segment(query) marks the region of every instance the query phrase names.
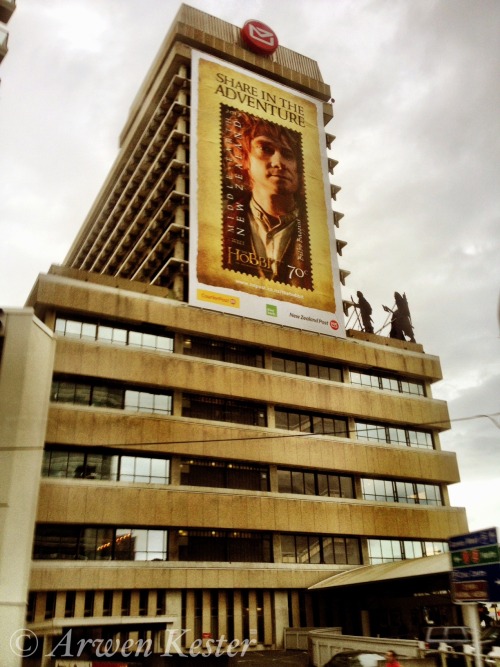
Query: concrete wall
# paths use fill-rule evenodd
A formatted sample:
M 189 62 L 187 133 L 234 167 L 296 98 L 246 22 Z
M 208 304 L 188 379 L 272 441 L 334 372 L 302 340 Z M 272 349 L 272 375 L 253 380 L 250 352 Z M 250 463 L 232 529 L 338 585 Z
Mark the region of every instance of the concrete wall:
M 32 309 L 5 311 L 6 316 L 2 356 L 0 360 L 0 431 L 2 438 L 0 453 L 0 654 L 3 667 L 18 667 L 22 661 L 10 648 L 11 637 L 20 639 L 20 632 L 25 626 L 25 614 L 31 558 L 32 542 L 35 520 L 54 353 L 54 342 L 51 332 L 35 318 Z

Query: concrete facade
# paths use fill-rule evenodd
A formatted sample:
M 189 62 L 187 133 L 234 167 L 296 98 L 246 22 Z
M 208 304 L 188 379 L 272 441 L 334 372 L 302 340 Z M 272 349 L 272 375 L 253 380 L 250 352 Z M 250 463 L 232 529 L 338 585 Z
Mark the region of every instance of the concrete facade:
M 345 340 L 191 307 L 186 303 L 189 190 L 189 65 L 193 46 L 322 100 L 325 123 L 332 119 L 330 93 L 313 61 L 281 47 L 270 59 L 250 53 L 242 46 L 237 28 L 183 5 L 130 111 L 117 160 L 63 264 L 40 276 L 27 302 L 57 339 L 45 440 L 45 456 L 38 501 L 27 625 L 45 640 L 45 650 L 69 628 L 136 642 L 150 640 L 158 655 L 175 633 L 184 648 L 220 637 L 262 648 L 283 648 L 284 628 L 329 625 L 329 609 L 314 607 L 308 588 L 335 573 L 383 559 L 437 553 L 451 535 L 467 532 L 465 510 L 450 506 L 446 486 L 460 480 L 455 454 L 441 450 L 438 433 L 450 427 L 446 403 L 432 398 L 432 384 L 441 378 L 440 361 L 417 344 L 351 331 Z M 364 372 L 392 382 L 392 389 L 355 384 L 354 375 Z M 371 496 L 366 489 L 375 479 L 401 495 Z M 38 649 L 39 664 L 49 664 Z

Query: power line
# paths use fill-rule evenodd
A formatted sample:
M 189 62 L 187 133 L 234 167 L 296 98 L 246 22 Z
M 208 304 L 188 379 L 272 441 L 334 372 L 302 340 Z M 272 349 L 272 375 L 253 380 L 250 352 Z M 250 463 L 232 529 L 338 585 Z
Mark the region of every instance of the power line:
M 92 445 L 94 449 L 105 448 L 120 447 L 124 448 L 131 447 L 143 447 L 163 445 L 202 444 L 259 440 L 281 439 L 301 437 L 311 437 L 319 435 L 336 436 L 340 434 L 332 433 L 322 433 L 300 432 L 295 431 L 282 434 L 271 433 L 245 437 L 233 437 L 195 440 L 191 439 L 187 440 L 175 440 L 171 441 L 165 440 L 145 442 L 122 442 L 108 443 L 104 445 Z M 416 428 L 424 426 L 435 426 L 442 424 L 473 420 L 483 418 L 487 418 L 500 430 L 500 422 L 493 418 L 500 416 L 500 412 L 497 413 L 472 415 L 473 416 L 430 422 L 424 422 L 416 426 Z M 0 451 L 14 451 L 18 452 L 43 450 L 44 446 L 37 446 L 35 447 L 0 447 Z M 376 431 L 378 427 L 368 428 L 365 432 Z M 393 425 L 388 428 L 404 428 L 400 425 Z M 241 424 L 239 426 L 244 427 L 249 425 Z M 134 415 L 126 414 L 127 418 Z M 380 427 L 386 427 L 381 424 Z

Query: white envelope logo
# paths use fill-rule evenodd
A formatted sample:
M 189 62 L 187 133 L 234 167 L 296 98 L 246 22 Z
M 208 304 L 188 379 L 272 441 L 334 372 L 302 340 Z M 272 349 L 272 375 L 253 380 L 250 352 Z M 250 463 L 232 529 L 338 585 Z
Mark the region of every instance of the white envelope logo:
M 276 44 L 275 37 L 274 33 L 264 28 L 260 28 L 253 24 L 249 24 L 249 33 L 250 37 L 256 41 L 261 43 L 269 47 L 274 47 Z

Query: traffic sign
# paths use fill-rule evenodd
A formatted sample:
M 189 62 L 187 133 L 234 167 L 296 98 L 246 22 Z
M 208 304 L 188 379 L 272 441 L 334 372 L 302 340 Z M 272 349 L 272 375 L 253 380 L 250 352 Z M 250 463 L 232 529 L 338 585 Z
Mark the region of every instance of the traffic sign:
M 450 538 L 448 542 L 452 565 L 452 572 L 451 577 L 453 598 L 454 602 L 465 602 L 492 601 L 500 599 L 500 552 L 496 527 Z
M 498 544 L 497 528 L 490 528 L 479 531 L 453 537 L 448 540 L 448 543 L 450 552 L 477 547 L 479 547 Z
M 480 547 L 451 552 L 452 564 L 453 568 L 467 567 L 492 563 L 500 563 L 500 548 L 498 544 Z
M 451 574 L 452 588 L 454 601 L 482 601 L 486 602 L 500 599 L 500 563 L 491 563 L 482 566 L 454 568 Z

